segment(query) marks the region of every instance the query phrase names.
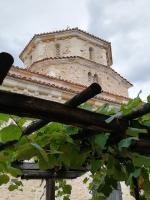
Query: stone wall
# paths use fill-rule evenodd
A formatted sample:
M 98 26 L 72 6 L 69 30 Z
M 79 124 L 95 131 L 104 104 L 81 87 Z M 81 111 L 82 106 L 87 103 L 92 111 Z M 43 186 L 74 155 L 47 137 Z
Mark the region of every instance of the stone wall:
M 42 59 L 47 58 L 51 58 L 49 57 L 55 58 L 53 57 L 58 57 L 58 55 L 56 55 L 56 45 L 59 44 L 60 49 L 60 53 L 59 57 L 63 57 L 78 56 L 88 59 L 90 59 L 89 52 L 89 48 L 92 48 L 93 50 L 93 56 L 92 60 L 100 64 L 106 65 L 107 67 L 107 61 L 106 50 L 104 47 L 96 45 L 97 44 L 91 43 L 80 38 L 74 37 L 70 37 L 72 38 L 67 38 L 47 41 L 43 42 L 42 40 L 38 39 L 36 39 L 35 45 L 31 52 L 30 53 L 24 60 L 24 64 L 28 67 L 32 65 L 35 62 Z
M 4 185 L 0 187 L 0 200 L 45 200 L 45 181 L 37 180 L 23 180 L 23 191 L 20 191 L 16 190 L 12 192 L 9 192 L 7 188 L 7 185 L 4 186 Z M 87 187 L 83 182 L 84 178 L 88 175 L 83 175 L 83 176 L 72 180 L 68 180 L 68 183 L 72 185 L 72 187 L 71 200 L 88 200 L 91 198 L 91 194 L 88 193 Z M 126 187 L 124 183 L 121 183 L 122 196 L 122 200 L 134 200 L 134 198 L 130 196 L 129 190 L 127 186 Z M 56 200 L 62 200 L 61 198 L 57 198 Z
M 33 72 L 37 72 L 43 74 L 44 74 L 58 78 L 61 78 L 65 80 L 71 81 L 71 82 L 80 84 L 88 86 L 89 85 L 93 82 L 94 82 L 94 75 L 97 75 L 98 79 L 98 83 L 100 84 L 104 91 L 117 95 L 128 97 L 128 90 L 129 84 L 120 76 L 116 73 L 110 68 L 104 66 L 87 60 L 83 60 L 82 58 L 77 57 L 75 58 L 62 58 L 54 60 L 52 59 L 46 59 L 36 63 L 31 66 L 30 68 Z M 91 77 L 89 80 L 89 78 L 88 74 L 91 73 Z

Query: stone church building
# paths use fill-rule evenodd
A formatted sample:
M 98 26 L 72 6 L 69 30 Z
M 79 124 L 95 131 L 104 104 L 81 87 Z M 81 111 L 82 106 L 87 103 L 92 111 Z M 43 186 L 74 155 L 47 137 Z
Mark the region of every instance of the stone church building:
M 93 82 L 98 82 L 104 91 L 91 100 L 90 100 L 93 105 L 100 105 L 107 102 L 115 106 L 119 106 L 121 104 L 127 103 L 129 99 L 128 94 L 128 89 L 133 85 L 112 68 L 112 58 L 111 43 L 88 33 L 77 28 L 76 28 L 53 32 L 33 35 L 33 37 L 25 47 L 21 53 L 20 58 L 24 64 L 24 68 L 20 68 L 15 66 L 10 70 L 9 74 L 0 89 L 8 90 L 13 92 L 27 94 L 27 95 L 36 96 L 45 99 L 64 103 L 73 96 L 83 90 Z M 43 194 L 44 188 L 43 189 L 44 184 L 39 181 L 24 181 L 24 192 L 17 191 L 13 192 L 8 192 L 4 185 L 0 190 L 0 200 L 42 200 L 46 198 Z M 82 182 L 82 177 L 71 181 L 73 184 L 72 200 L 88 200 L 90 196 Z M 123 193 L 123 199 L 131 199 L 128 193 Z M 110 198 L 111 199 L 120 199 L 118 198 Z

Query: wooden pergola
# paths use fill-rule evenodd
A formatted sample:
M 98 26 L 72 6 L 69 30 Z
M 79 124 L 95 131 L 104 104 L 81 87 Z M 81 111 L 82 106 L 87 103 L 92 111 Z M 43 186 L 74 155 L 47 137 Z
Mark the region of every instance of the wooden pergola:
M 64 104 L 59 103 L 21 94 L 14 93 L 2 90 L 0 90 L 0 112 L 3 113 L 12 114 L 20 116 L 38 118 L 39 120 L 35 121 L 24 130 L 22 135 L 29 135 L 50 122 L 58 122 L 82 128 L 82 130 L 77 134 L 73 136 L 72 135 L 73 139 L 80 139 L 84 140 L 85 137 L 90 137 L 98 133 L 103 132 L 109 132 L 111 136 L 108 142 L 112 145 L 118 142 L 125 137 L 126 131 L 129 126 L 135 128 L 147 129 L 150 134 L 150 131 L 148 127 L 140 124 L 136 119 L 138 117 L 150 112 L 150 103 L 146 103 L 139 109 L 135 110 L 131 113 L 124 116 L 123 115 L 117 116 L 109 123 L 105 122 L 110 116 L 89 111 L 78 108 L 77 107 L 83 103 L 90 99 L 96 95 L 102 92 L 101 86 L 96 83 L 94 83 L 88 87 L 80 93 L 76 95 L 71 99 Z M 55 200 L 55 179 L 70 179 L 75 178 L 80 176 L 87 171 L 86 166 L 82 169 L 78 170 L 71 169 L 66 171 L 62 170 L 58 171 L 52 170 L 40 170 L 35 163 L 24 163 L 26 162 L 18 163 L 13 164 L 22 170 L 22 174 L 21 178 L 26 179 L 46 179 L 46 200 Z M 4 53 L 0 53 L 0 83 L 1 85 L 13 63 L 13 58 L 10 54 Z M 147 136 L 141 135 L 141 139 L 137 141 L 129 148 L 133 151 L 142 154 L 146 155 L 150 155 L 150 144 L 148 139 L 147 141 Z M 16 145 L 17 141 L 13 141 L 3 144 L 2 142 L 0 145 L 0 151 L 1 151 L 12 145 Z M 138 199 L 138 193 L 136 198 Z

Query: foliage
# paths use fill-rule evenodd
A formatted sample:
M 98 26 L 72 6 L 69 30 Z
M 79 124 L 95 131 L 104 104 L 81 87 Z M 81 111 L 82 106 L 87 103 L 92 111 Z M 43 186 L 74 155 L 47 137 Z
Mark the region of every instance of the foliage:
M 138 182 L 138 186 L 140 190 L 141 199 L 150 199 L 150 182 L 149 178 L 150 166 L 150 156 L 142 155 L 131 151 L 130 147 L 134 142 L 139 140 L 140 134 L 148 135 L 147 129 L 128 127 L 125 137 L 121 140 L 114 144 L 110 144 L 109 141 L 112 138 L 111 133 L 98 133 L 87 138 L 81 139 L 73 139 L 73 136 L 77 134 L 82 129 L 58 123 L 50 123 L 39 130 L 28 136 L 22 135 L 25 125 L 34 120 L 34 119 L 21 118 L 16 116 L 12 116 L 4 114 L 0 114 L 0 142 L 3 144 L 13 141 L 17 141 L 15 145 L 10 146 L 4 150 L 0 151 L 0 185 L 4 184 L 8 184 L 8 189 L 11 191 L 18 188 L 19 190 L 22 186 L 22 182 L 16 178 L 22 174 L 21 170 L 14 167 L 13 163 L 17 161 L 35 159 L 41 169 L 52 169 L 56 170 L 63 169 L 75 169 L 79 170 L 84 167 L 91 172 L 90 177 L 84 179 L 84 184 L 88 184 L 89 191 L 93 194 L 92 200 L 104 200 L 109 196 L 113 189 L 117 189 L 117 182 L 124 181 L 130 188 L 131 194 L 135 197 L 133 179 L 136 178 Z M 93 111 L 108 115 L 107 123 L 109 123 L 118 116 L 127 114 L 131 112 L 142 105 L 143 103 L 139 97 L 132 100 L 131 99 L 127 105 L 123 105 L 118 109 L 106 104 L 99 108 L 92 108 L 92 106 L 86 105 L 82 105 L 81 109 L 95 110 Z M 63 200 L 68 200 L 71 193 L 71 186 L 64 180 L 57 180 L 56 191 L 57 189 L 56 196 L 63 196 Z M 147 114 L 135 120 L 142 125 L 150 127 L 150 114 Z M 150 95 L 146 100 L 150 103 Z

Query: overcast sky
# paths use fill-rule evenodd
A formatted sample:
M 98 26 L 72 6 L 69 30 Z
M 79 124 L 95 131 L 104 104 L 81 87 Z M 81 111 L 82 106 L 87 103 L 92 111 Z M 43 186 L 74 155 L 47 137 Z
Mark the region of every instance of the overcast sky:
M 145 99 L 146 95 L 150 94 L 150 38 L 150 14 L 149 10 L 150 4 L 150 0 L 54 0 L 27 0 L 23 1 L 19 0 L 0 0 L 0 51 L 6 51 L 11 53 L 15 58 L 15 64 L 21 66 L 22 64 L 18 57 L 20 52 L 35 33 L 48 32 L 61 29 L 65 29 L 68 25 L 71 28 L 76 27 L 92 33 L 111 42 L 112 43 L 113 63 L 113 68 L 135 85 L 130 91 L 130 96 L 135 97 L 142 88 L 141 98 Z

